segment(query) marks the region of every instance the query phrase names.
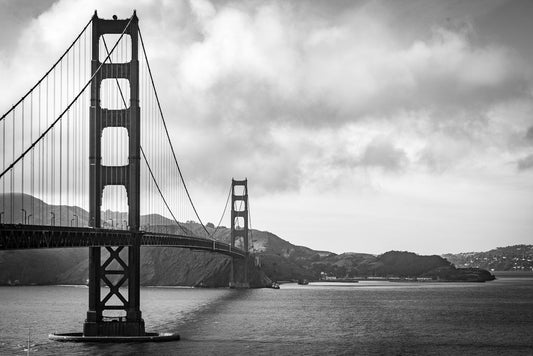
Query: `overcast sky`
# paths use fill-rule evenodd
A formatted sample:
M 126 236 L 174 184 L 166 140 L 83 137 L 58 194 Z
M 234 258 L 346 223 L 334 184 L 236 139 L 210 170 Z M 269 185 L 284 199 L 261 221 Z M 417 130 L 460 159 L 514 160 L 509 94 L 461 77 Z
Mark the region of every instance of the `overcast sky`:
M 182 169 L 201 215 L 208 221 L 217 222 L 231 178 L 248 177 L 253 227 L 273 232 L 295 244 L 323 250 L 380 253 L 393 249 L 427 254 L 483 250 L 519 243 L 533 243 L 533 20 L 533 0 L 412 1 L 124 1 L 64 0 L 56 1 L 0 0 L 0 111 L 5 112 L 61 54 L 97 8 L 100 17 L 129 17 L 135 7 Z

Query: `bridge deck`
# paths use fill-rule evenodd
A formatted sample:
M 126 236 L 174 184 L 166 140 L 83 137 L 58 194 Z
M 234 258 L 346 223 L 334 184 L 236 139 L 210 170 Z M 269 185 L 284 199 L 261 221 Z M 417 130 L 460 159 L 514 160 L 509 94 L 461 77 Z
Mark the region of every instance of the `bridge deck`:
M 49 226 L 14 224 L 0 224 L 0 250 L 38 249 L 49 248 L 94 247 L 132 245 L 135 238 L 139 238 L 141 246 L 164 246 L 207 251 L 224 254 L 229 256 L 242 258 L 246 255 L 242 249 L 233 248 L 228 244 L 208 239 L 192 236 L 147 232 L 143 231 L 137 232 L 96 228 L 57 226 Z

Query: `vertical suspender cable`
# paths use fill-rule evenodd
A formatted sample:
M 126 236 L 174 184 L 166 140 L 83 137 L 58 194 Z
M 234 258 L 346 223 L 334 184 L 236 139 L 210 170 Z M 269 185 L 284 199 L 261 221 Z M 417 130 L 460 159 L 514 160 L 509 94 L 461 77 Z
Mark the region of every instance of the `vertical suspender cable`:
M 59 225 L 62 226 L 62 193 L 63 189 L 62 185 L 63 181 L 62 179 L 63 171 L 62 173 L 63 159 L 62 155 L 63 151 L 62 143 L 63 139 L 62 137 L 63 135 L 63 119 L 59 123 L 59 182 Z M 59 101 L 59 106 L 61 111 L 63 103 L 63 62 L 60 62 L 60 70 Z M 68 111 L 67 113 L 67 119 L 68 117 Z
M 5 168 L 6 160 L 6 138 L 5 129 L 6 121 L 2 121 L 2 170 L 6 169 Z M 3 221 L 2 218 L 5 218 L 5 203 L 6 199 L 5 186 L 5 179 L 2 179 L 2 212 L 0 212 L 0 221 Z
M 11 172 L 11 178 L 10 182 L 11 190 L 11 197 L 10 201 L 11 205 L 10 213 L 11 217 L 11 223 L 15 222 L 14 221 L 14 168 Z M 14 161 L 15 153 L 15 122 L 16 124 L 15 117 L 15 111 L 13 111 L 12 135 L 12 157 Z
M 51 184 L 52 182 L 50 193 L 52 200 L 52 210 L 55 203 L 54 191 L 55 185 L 55 177 L 54 173 L 55 167 L 55 163 L 54 165 L 56 159 L 55 154 L 55 130 L 51 130 L 51 153 L 52 151 L 51 158 L 52 156 L 51 165 Z M 54 68 L 53 75 L 54 81 L 53 98 L 53 117 L 56 117 L 56 72 Z M 51 224 L 55 224 L 55 214 L 54 216 L 54 220 L 51 220 Z M 54 214 L 56 212 L 51 213 Z
M 20 198 L 20 205 L 23 210 L 25 208 L 24 203 L 24 159 L 22 159 L 22 176 L 20 182 L 21 191 Z M 22 151 L 24 151 L 24 122 L 25 118 L 24 117 L 24 101 L 23 99 L 21 107 L 22 111 L 22 115 L 21 116 L 22 120 L 20 120 L 22 137 L 21 150 Z M 27 213 L 26 212 L 22 218 L 22 223 L 25 224 L 26 222 Z M 14 141 L 15 137 L 13 137 Z
M 36 151 L 32 150 L 30 163 L 31 175 L 30 182 L 31 190 L 30 188 L 31 200 L 31 214 L 33 218 L 34 219 L 35 219 L 34 214 L 34 204 L 35 200 L 34 183 L 34 164 L 35 166 L 34 157 L 35 152 Z M 33 108 L 34 104 L 33 99 L 33 91 L 30 96 L 30 142 L 33 142 Z
M 71 222 L 70 217 L 70 183 L 69 179 L 70 177 L 69 173 L 70 161 L 70 121 L 67 116 L 66 125 L 66 132 L 67 130 L 66 138 L 67 142 L 66 143 L 66 193 L 67 191 L 66 204 L 67 209 L 66 224 L 69 226 Z M 67 68 L 66 70 L 67 80 L 66 85 L 67 95 L 66 102 L 70 101 L 69 100 L 69 60 L 69 55 L 67 55 L 67 60 L 66 64 Z

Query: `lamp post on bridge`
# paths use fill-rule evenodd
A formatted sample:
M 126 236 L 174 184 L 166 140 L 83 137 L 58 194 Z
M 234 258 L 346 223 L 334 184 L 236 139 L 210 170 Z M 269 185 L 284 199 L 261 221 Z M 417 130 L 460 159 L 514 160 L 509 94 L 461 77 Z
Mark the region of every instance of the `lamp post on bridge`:
M 23 224 L 26 224 L 27 217 L 27 213 L 25 209 L 22 208 L 21 210 L 23 213 Z
M 34 217 L 33 216 L 33 214 L 29 214 L 27 217 L 27 221 L 28 225 L 30 222 L 30 218 Z
M 54 212 L 50 212 L 51 216 L 51 226 L 55 226 L 55 214 Z
M 74 219 L 75 217 L 76 223 L 76 227 L 80 226 L 79 225 L 79 218 L 77 214 L 73 214 Z

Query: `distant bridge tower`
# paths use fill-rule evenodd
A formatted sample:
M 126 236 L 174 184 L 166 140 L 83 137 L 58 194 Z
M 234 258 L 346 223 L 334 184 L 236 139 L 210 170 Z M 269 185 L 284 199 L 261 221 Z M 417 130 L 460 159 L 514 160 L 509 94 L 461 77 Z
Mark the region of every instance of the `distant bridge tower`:
M 248 242 L 248 221 L 249 217 L 248 212 L 248 200 L 247 179 L 241 180 L 232 179 L 232 183 L 231 194 L 232 198 L 231 205 L 231 247 L 234 248 L 236 241 L 242 240 L 242 248 L 245 253 L 245 257 L 243 261 L 239 261 L 243 264 L 242 275 L 235 275 L 236 270 L 235 265 L 236 261 L 232 257 L 230 276 L 230 288 L 249 288 L 248 275 L 248 259 L 249 255 Z
M 101 255 L 102 247 L 91 247 L 89 253 L 89 308 L 84 326 L 84 336 L 145 336 L 145 328 L 140 309 L 140 236 L 139 232 L 140 220 L 140 122 L 139 89 L 138 32 L 138 19 L 135 12 L 125 33 L 131 37 L 131 61 L 124 63 L 105 63 L 91 84 L 90 129 L 90 200 L 89 213 L 90 225 L 95 228 L 101 228 L 101 209 L 103 190 L 107 185 L 123 185 L 127 192 L 129 211 L 129 228 L 132 233 L 133 242 L 129 246 L 105 247 L 110 254 L 109 258 L 102 264 Z M 123 166 L 103 166 L 101 159 L 101 140 L 103 130 L 109 127 L 124 128 L 128 131 L 129 143 L 129 151 L 128 164 Z M 130 96 L 129 108 L 120 110 L 102 109 L 100 98 L 102 80 L 120 78 L 129 80 Z M 105 34 L 121 34 L 130 20 L 113 20 L 99 19 L 95 11 L 92 22 L 92 75 L 96 72 L 101 64 L 100 59 L 100 37 Z M 126 313 L 125 318 L 105 318 L 103 312 L 107 310 L 122 310 Z M 101 292 L 102 280 L 109 288 L 109 293 L 102 298 Z M 128 287 L 127 299 L 120 293 L 119 288 L 127 283 Z M 120 252 L 127 247 L 127 258 L 125 262 L 121 257 Z

